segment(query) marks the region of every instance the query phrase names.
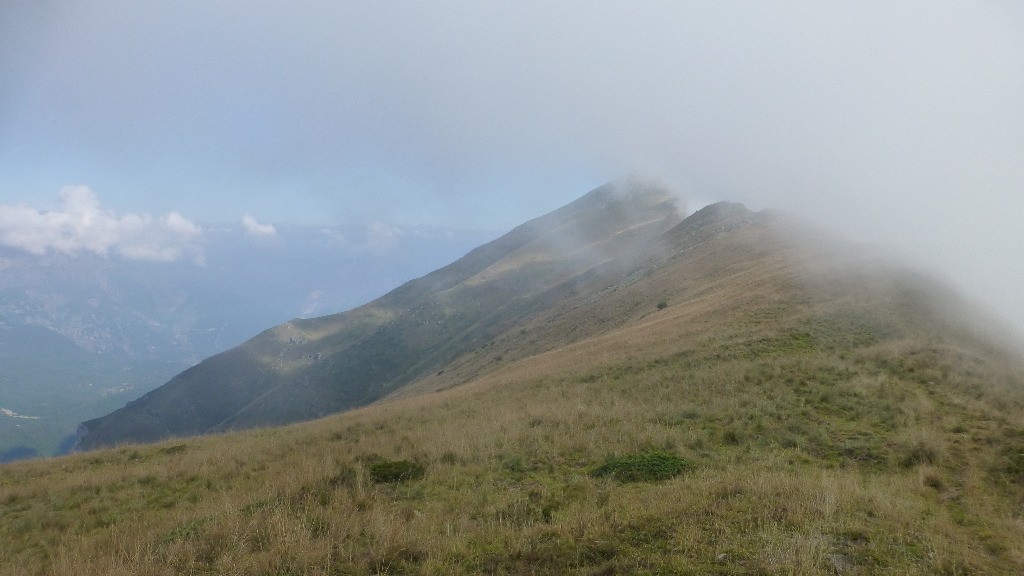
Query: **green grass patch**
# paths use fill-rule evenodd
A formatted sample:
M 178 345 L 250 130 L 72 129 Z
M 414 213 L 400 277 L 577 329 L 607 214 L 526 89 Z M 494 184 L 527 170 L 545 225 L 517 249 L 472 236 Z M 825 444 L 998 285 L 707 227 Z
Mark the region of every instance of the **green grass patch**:
M 371 463 L 368 468 L 370 476 L 375 483 L 395 483 L 408 481 L 418 479 L 423 477 L 425 473 L 425 466 L 417 462 L 406 460 L 384 460 Z
M 662 481 L 672 478 L 693 467 L 691 462 L 672 453 L 661 451 L 652 451 L 609 457 L 606 461 L 591 472 L 593 477 L 609 477 L 622 482 L 645 482 Z
M 1024 485 L 1024 442 L 1017 442 L 1003 447 L 998 453 L 995 465 L 993 471 L 998 479 L 1005 483 L 1009 484 Z

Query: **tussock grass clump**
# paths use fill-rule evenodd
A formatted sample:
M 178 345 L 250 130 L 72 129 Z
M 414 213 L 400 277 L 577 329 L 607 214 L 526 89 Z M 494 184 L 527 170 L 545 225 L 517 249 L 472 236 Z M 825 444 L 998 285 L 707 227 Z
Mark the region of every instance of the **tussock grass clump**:
M 622 482 L 649 482 L 667 480 L 676 476 L 693 467 L 691 462 L 671 453 L 663 451 L 650 451 L 611 457 L 591 472 L 594 477 L 609 477 Z
M 993 470 L 997 478 L 1004 482 L 1009 484 L 1024 485 L 1024 441 L 1018 441 L 1015 443 L 1011 443 L 1003 447 L 998 454 L 996 458 L 996 462 Z
M 395 483 L 408 481 L 418 479 L 423 477 L 425 473 L 425 466 L 417 462 L 406 460 L 382 460 L 371 463 L 368 467 L 371 479 L 377 483 Z

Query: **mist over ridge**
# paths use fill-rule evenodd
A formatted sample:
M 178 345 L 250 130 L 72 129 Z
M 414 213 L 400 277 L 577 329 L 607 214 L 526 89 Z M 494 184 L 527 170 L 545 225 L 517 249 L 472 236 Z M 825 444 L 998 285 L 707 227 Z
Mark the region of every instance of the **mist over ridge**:
M 0 205 L 44 208 L 64 186 L 87 185 L 117 214 L 181 215 L 187 222 L 227 222 L 249 215 L 257 225 L 316 224 L 378 221 L 401 228 L 423 225 L 503 230 L 573 200 L 576 190 L 590 189 L 632 169 L 655 175 L 701 204 L 724 200 L 794 212 L 863 242 L 877 242 L 947 277 L 1024 327 L 1024 309 L 1016 293 L 1024 283 L 1018 215 L 1024 212 L 1024 111 L 1024 8 L 1014 2 L 778 2 L 756 7 L 699 1 L 521 3 L 502 7 L 461 0 L 438 7 L 362 2 L 340 4 L 315 0 L 297 7 L 272 4 L 127 6 L 110 2 L 8 6 L 0 25 Z M 142 254 L 170 258 L 173 252 L 122 243 Z

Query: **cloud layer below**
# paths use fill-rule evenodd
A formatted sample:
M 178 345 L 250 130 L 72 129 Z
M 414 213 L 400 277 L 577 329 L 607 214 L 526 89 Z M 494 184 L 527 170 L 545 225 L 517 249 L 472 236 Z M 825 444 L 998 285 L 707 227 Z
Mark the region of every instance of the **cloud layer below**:
M 24 250 L 40 256 L 51 251 L 72 255 L 87 251 L 102 256 L 114 254 L 129 259 L 169 262 L 188 257 L 201 264 L 204 251 L 198 242 L 203 230 L 176 211 L 159 217 L 132 213 L 119 214 L 102 208 L 97 197 L 90 188 L 83 186 L 67 186 L 62 189 L 59 198 L 60 207 L 56 210 L 44 211 L 25 205 L 0 205 L 0 244 Z

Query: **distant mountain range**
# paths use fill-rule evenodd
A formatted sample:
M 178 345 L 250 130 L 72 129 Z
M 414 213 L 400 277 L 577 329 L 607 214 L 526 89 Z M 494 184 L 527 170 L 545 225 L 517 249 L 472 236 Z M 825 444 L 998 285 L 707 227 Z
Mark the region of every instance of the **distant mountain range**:
M 166 384 L 111 414 L 84 423 L 78 449 L 304 421 L 371 403 L 397 393 L 456 386 L 509 363 L 606 333 L 672 302 L 717 297 L 742 287 L 733 285 L 753 269 L 772 274 L 793 274 L 811 265 L 831 265 L 834 277 L 794 276 L 827 284 L 848 282 L 850 289 L 874 282 L 891 286 L 895 298 L 924 289 L 907 273 L 869 274 L 858 268 L 857 260 L 834 249 L 823 257 L 825 243 L 798 235 L 805 226 L 772 213 L 754 213 L 739 204 L 713 204 L 686 218 L 671 193 L 656 186 L 617 182 L 597 189 L 561 209 L 528 222 L 449 265 L 409 283 L 368 304 L 340 314 L 285 323 L 181 373 Z M 847 313 L 837 306 L 834 317 L 857 331 L 872 340 L 891 330 L 893 322 L 881 309 Z M 753 298 L 770 298 L 771 294 L 751 294 Z
M 281 227 L 273 237 L 251 237 L 235 227 L 213 227 L 205 233 L 205 265 L 192 262 L 157 263 L 98 256 L 90 253 L 37 255 L 0 247 L 0 461 L 59 453 L 68 448 L 79 422 L 110 412 L 151 390 L 197 361 L 232 347 L 266 327 L 298 317 L 346 309 L 464 253 L 488 236 L 482 233 L 417 230 L 403 232 L 390 228 L 389 244 L 374 243 L 363 230 Z

